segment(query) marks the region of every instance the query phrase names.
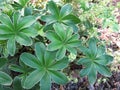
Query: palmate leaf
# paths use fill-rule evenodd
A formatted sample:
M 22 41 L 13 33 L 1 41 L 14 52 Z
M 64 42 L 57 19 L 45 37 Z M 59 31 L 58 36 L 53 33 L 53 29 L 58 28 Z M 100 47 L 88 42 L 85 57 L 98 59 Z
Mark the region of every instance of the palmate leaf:
M 63 70 L 66 66 L 67 68 L 68 62 L 68 58 L 64 58 L 58 61 L 56 59 L 56 51 L 51 51 L 51 52 L 46 50 L 46 48 L 43 43 L 39 43 L 39 42 L 35 44 L 35 52 L 36 56 L 33 55 L 25 52 L 26 53 L 21 54 L 20 59 L 24 64 L 32 68 L 33 68 L 35 69 L 31 72 L 30 73 L 26 78 L 23 83 L 23 85 L 25 89 L 29 89 L 36 85 L 38 82 L 40 86 L 40 90 L 50 90 L 51 85 L 52 81 L 53 81 L 60 84 L 65 84 L 68 80 L 65 74 L 64 74 L 60 71 Z
M 86 47 L 80 46 L 80 50 L 82 51 L 84 55 L 86 55 L 85 57 L 78 60 L 77 63 L 78 64 L 85 66 L 85 68 L 80 71 L 80 76 L 85 77 L 83 76 L 88 76 L 88 81 L 89 79 L 90 84 L 94 84 L 96 80 L 97 72 L 98 72 L 103 75 L 108 77 L 111 76 L 111 73 L 107 66 L 111 61 L 112 63 L 113 57 L 111 56 L 106 54 L 105 49 L 101 46 L 97 46 L 97 42 L 99 42 L 94 38 L 90 38 L 88 42 L 88 47 L 84 48 Z
M 62 29 L 63 26 L 61 24 L 57 23 L 53 25 L 53 26 L 55 30 L 56 31 L 50 31 L 46 32 L 46 37 L 52 42 L 48 45 L 47 49 L 50 51 L 53 51 L 58 50 L 56 56 L 56 57 L 58 60 L 63 58 L 65 56 L 66 50 L 67 50 L 72 53 L 77 54 L 77 52 L 75 48 L 79 46 L 80 44 L 79 35 L 77 34 L 73 34 L 73 30 L 72 32 L 71 28 L 68 27 L 65 31 L 63 27 Z
M 54 24 L 55 23 L 60 22 L 58 23 L 63 23 L 65 25 L 72 27 L 74 29 L 78 28 L 76 26 L 76 24 L 80 23 L 80 19 L 77 17 L 71 14 L 72 12 L 72 6 L 70 4 L 66 4 L 62 7 L 61 7 L 60 11 L 56 4 L 52 1 L 49 1 L 47 7 L 50 12 L 50 14 L 48 15 L 43 15 L 41 18 L 42 21 L 46 22 L 46 26 L 44 29 L 45 32 L 47 29 L 46 27 L 50 26 Z
M 37 19 L 33 16 L 29 16 L 21 17 L 20 13 L 16 12 L 15 14 L 14 12 L 12 19 L 10 19 L 10 17 L 8 15 L 4 14 L 0 15 L 0 23 L 1 21 L 0 28 L 0 40 L 7 40 L 7 49 L 10 55 L 13 56 L 15 54 L 16 48 L 16 42 L 17 42 L 22 45 L 28 46 L 32 45 L 32 41 L 31 37 L 35 37 L 37 35 L 37 31 L 32 27 L 31 26 L 36 20 Z

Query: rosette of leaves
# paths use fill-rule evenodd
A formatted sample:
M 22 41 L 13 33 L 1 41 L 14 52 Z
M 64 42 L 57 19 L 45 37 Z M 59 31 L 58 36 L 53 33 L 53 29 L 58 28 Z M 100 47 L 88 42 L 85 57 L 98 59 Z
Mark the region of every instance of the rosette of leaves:
M 7 42 L 7 49 L 10 55 L 13 56 L 15 54 L 16 46 L 16 42 L 20 44 L 21 45 L 29 46 L 32 45 L 32 41 L 31 37 L 35 37 L 37 35 L 37 31 L 33 28 L 32 27 L 31 25 L 35 23 L 34 22 L 36 21 L 36 18 L 33 16 L 27 16 L 21 17 L 20 13 L 16 12 L 15 14 L 14 12 L 12 19 L 7 15 L 5 14 L 0 15 L 0 23 L 1 21 L 0 28 L 0 40 L 6 40 Z
M 39 81 L 40 82 L 39 84 L 40 86 L 40 90 L 50 90 L 51 84 L 53 82 L 60 84 L 65 84 L 68 80 L 66 76 L 60 71 L 63 70 L 68 64 L 68 59 L 66 57 L 58 61 L 54 59 L 56 59 L 55 53 L 56 55 L 56 52 L 51 52 L 46 50 L 46 48 L 43 43 L 39 43 L 39 42 L 35 44 L 35 54 L 36 56 L 33 55 L 29 53 L 26 53 L 26 52 L 21 55 L 20 58 L 21 61 L 28 66 L 34 69 L 33 72 L 30 73 L 26 78 L 23 84 L 24 88 L 29 89 L 36 85 Z
M 66 52 L 66 50 L 76 55 L 77 54 L 76 47 L 78 47 L 80 45 L 79 34 L 77 34 L 73 33 L 73 31 L 69 26 L 65 31 L 62 25 L 58 23 L 57 23 L 53 25 L 55 31 L 50 31 L 46 32 L 46 37 L 52 42 L 48 45 L 47 49 L 50 51 L 53 51 L 58 50 L 56 56 L 56 57 L 58 60 L 63 58 L 65 56 Z
M 52 25 L 57 22 L 62 23 L 65 25 L 73 27 L 74 31 L 78 30 L 77 29 L 76 24 L 80 23 L 80 19 L 74 15 L 70 14 L 72 13 L 72 6 L 69 4 L 65 4 L 59 11 L 59 9 L 56 4 L 52 1 L 49 1 L 47 7 L 50 12 L 50 14 L 49 15 L 45 15 L 41 17 L 41 20 L 45 22 L 46 22 L 46 27 L 44 29 L 45 31 L 49 29 L 47 28 L 52 28 Z
M 95 38 L 91 38 L 90 40 L 89 38 L 88 45 L 89 47 L 80 46 L 80 50 L 82 51 L 85 56 L 86 57 L 79 59 L 81 60 L 78 60 L 77 64 L 83 65 L 85 68 L 84 68 L 80 71 L 80 75 L 81 77 L 88 76 L 88 79 L 90 84 L 94 84 L 97 78 L 97 72 L 98 72 L 103 75 L 107 77 L 111 76 L 112 75 L 109 68 L 107 66 L 113 59 L 113 57 L 109 55 L 107 55 L 105 51 L 105 47 L 100 45 L 98 47 L 97 42 L 98 42 Z

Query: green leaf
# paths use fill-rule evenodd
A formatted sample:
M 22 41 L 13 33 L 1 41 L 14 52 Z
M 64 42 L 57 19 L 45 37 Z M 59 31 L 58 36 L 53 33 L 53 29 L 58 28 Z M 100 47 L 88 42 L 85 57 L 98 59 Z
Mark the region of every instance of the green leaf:
M 95 82 L 97 78 L 97 74 L 96 70 L 93 63 L 92 65 L 91 63 L 91 66 L 89 70 L 88 77 L 88 79 L 91 85 L 92 83 L 92 86 Z
M 69 58 L 65 57 L 63 59 L 58 61 L 54 63 L 50 66 L 49 67 L 50 70 L 60 70 L 66 68 L 64 67 L 68 67 L 67 66 L 69 62 L 68 63 L 68 59 Z
M 60 13 L 60 17 L 63 17 L 71 13 L 72 11 L 72 6 L 70 4 L 66 4 L 61 8 Z
M 22 69 L 23 68 L 17 65 L 10 65 L 9 68 L 11 70 L 17 72 L 23 73 L 25 71 Z
M 56 58 L 59 60 L 63 58 L 64 57 L 66 52 L 66 48 L 65 47 L 61 47 L 57 52 L 56 54 Z
M 80 40 L 77 40 L 73 41 L 69 41 L 68 44 L 70 47 L 76 47 L 80 46 L 81 43 Z
M 66 46 L 67 51 L 68 51 L 76 55 L 77 55 L 77 51 L 76 48 L 74 48 L 69 45 Z
M 32 7 L 25 7 L 24 12 L 24 14 L 25 16 L 32 15 L 33 11 Z
M 28 28 L 24 28 L 21 32 L 25 34 L 26 36 L 34 38 L 36 35 L 37 37 L 38 31 L 37 33 L 36 29 L 32 28 L 32 27 Z
M 58 43 L 55 42 L 53 42 L 49 44 L 47 48 L 49 51 L 53 51 L 58 49 L 62 47 L 62 46 L 61 42 L 56 42 Z
M 0 58 L 0 68 L 4 66 L 7 62 L 8 60 L 5 58 Z
M 110 72 L 110 68 L 109 70 L 108 68 L 104 66 L 99 64 L 95 64 L 96 70 L 101 74 L 107 77 L 109 77 L 113 74 Z
M 53 1 L 49 1 L 48 4 L 48 8 L 53 15 L 55 15 L 58 19 L 59 15 L 59 10 L 57 6 Z
M 10 55 L 13 56 L 15 54 L 16 46 L 15 38 L 13 37 L 11 37 L 7 42 L 7 48 Z
M 58 35 L 53 31 L 48 31 L 47 33 L 46 31 L 46 36 L 49 40 L 53 41 L 57 42 L 55 41 L 60 41 L 60 37 L 58 37 Z
M 54 51 L 45 51 L 44 58 L 46 67 L 47 66 L 51 65 L 55 60 L 56 58 L 56 52 Z
M 89 49 L 84 46 L 80 44 L 81 45 L 77 48 L 84 54 L 86 54 L 87 51 Z
M 36 19 L 34 16 L 27 16 L 22 18 L 21 18 L 18 25 L 17 30 L 19 30 L 19 31 L 25 28 L 27 28 L 31 26 L 31 25 L 35 23 Z
M 97 49 L 97 57 L 101 56 L 102 55 L 106 54 L 105 49 L 106 49 L 105 46 L 99 46 Z
M 80 23 L 80 19 L 75 16 L 70 14 L 70 15 L 65 16 L 62 20 L 62 22 L 66 23 L 67 25 L 76 24 Z
M 13 23 L 15 28 L 17 28 L 17 25 L 19 22 L 21 15 L 19 12 L 15 12 L 13 15 Z
M 13 82 L 13 86 L 14 90 L 23 90 L 22 86 L 21 85 L 21 81 L 19 77 L 15 77 Z
M 21 32 L 22 33 L 17 33 L 19 34 L 15 37 L 17 42 L 22 45 L 28 46 L 32 45 L 32 41 L 30 37 L 26 36 L 25 34 Z
M 43 70 L 37 70 L 33 71 L 32 73 L 30 73 L 29 77 L 28 75 L 24 82 L 24 88 L 29 89 L 31 88 L 39 82 L 43 77 L 45 73 L 45 71 Z
M 65 31 L 62 25 L 58 23 L 55 23 L 53 26 L 57 35 L 62 39 L 60 40 L 64 40 L 66 36 Z
M 3 15 L 0 15 L 0 22 L 6 25 L 12 30 L 13 26 L 11 19 L 5 14 L 1 14 Z
M 88 75 L 89 73 L 90 68 L 87 67 L 87 68 L 82 69 L 80 72 L 80 76 L 83 77 Z
M 69 38 L 68 36 L 68 40 L 69 44 L 71 42 L 77 41 L 76 40 L 78 41 L 79 37 L 79 34 L 75 34 L 71 35 Z M 80 41 L 79 40 L 79 42 L 80 42 Z
M 47 25 L 49 25 L 55 22 L 57 22 L 57 17 L 56 19 L 55 15 L 43 15 L 45 16 L 41 16 L 41 20 L 47 22 Z
M 0 34 L 12 34 L 13 33 L 11 29 L 7 26 L 3 24 L 0 24 Z
M 77 64 L 82 65 L 86 65 L 91 63 L 91 60 L 87 58 L 82 58 L 78 60 L 77 63 Z
M 92 57 L 96 57 L 97 53 L 97 49 L 96 42 L 95 38 L 91 38 L 88 42 L 89 45 L 89 49 L 91 49 L 91 54 L 94 56 Z
M 22 53 L 20 56 L 20 60 L 28 66 L 33 67 L 31 68 L 36 68 L 41 69 L 39 60 L 33 55 L 28 53 Z
M 5 85 L 11 85 L 12 83 L 12 78 L 7 74 L 1 71 L 0 72 L 0 84 Z
M 51 79 L 50 75 L 46 73 L 43 77 L 40 82 L 40 90 L 51 90 Z
M 66 36 L 71 38 L 71 37 L 73 33 L 73 31 L 71 27 L 68 27 L 66 31 Z
M 46 49 L 44 44 L 39 42 L 35 44 L 35 53 L 37 57 L 41 63 L 42 64 L 44 64 L 44 57 L 45 51 Z
M 68 80 L 66 76 L 67 75 L 65 75 L 62 73 L 58 71 L 49 70 L 49 73 L 52 79 L 58 84 L 64 84 L 68 82 Z
M 113 59 L 113 57 L 109 55 L 103 55 L 101 56 L 96 58 L 95 61 L 96 62 L 102 65 L 106 65 L 110 63 Z
M 6 40 L 12 37 L 14 35 L 12 34 L 4 34 L 2 35 L 1 33 L 0 38 L 0 40 Z

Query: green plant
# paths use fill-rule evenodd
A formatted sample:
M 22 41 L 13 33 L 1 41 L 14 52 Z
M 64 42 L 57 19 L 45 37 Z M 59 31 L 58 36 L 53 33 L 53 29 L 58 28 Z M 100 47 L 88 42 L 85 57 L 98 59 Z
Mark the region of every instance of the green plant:
M 38 8 L 33 6 L 34 4 L 30 5 L 32 1 L 28 0 L 19 0 L 18 3 L 11 0 L 8 4 L 10 7 L 13 6 L 12 11 L 8 13 L 3 10 L 0 11 L 0 90 L 50 90 L 54 83 L 62 85 L 67 83 L 71 80 L 73 80 L 69 72 L 71 72 L 71 68 L 75 66 L 76 67 L 75 72 L 79 72 L 79 69 L 82 68 L 80 71 L 80 79 L 84 76 L 88 77 L 89 84 L 94 84 L 97 78 L 98 73 L 103 75 L 107 77 L 113 75 L 110 71 L 109 65 L 114 58 L 106 53 L 106 48 L 101 42 L 98 38 L 91 34 L 87 34 L 85 36 L 80 32 L 82 30 L 86 33 L 90 31 L 97 34 L 97 31 L 93 30 L 94 28 L 98 29 L 96 25 L 96 21 L 94 24 L 94 17 L 97 16 L 95 10 L 92 14 L 93 8 L 89 3 L 88 0 L 86 1 L 82 0 L 80 4 L 81 4 L 81 9 L 85 11 L 79 15 L 77 14 L 75 15 L 72 9 L 72 2 L 68 4 L 67 2 L 70 2 L 70 0 L 64 0 L 66 4 L 65 5 L 59 4 L 59 5 L 52 1 L 48 1 L 45 10 L 42 10 Z M 77 77 L 75 77 L 77 83 Z M 22 13 L 24 9 L 24 14 Z M 103 15 L 104 19 L 106 17 Z M 82 27 L 86 29 L 81 29 Z M 109 18 L 111 18 L 110 16 L 109 14 Z M 74 72 L 74 68 L 72 71 Z M 90 5 L 87 7 L 88 4 Z
M 68 63 L 68 59 L 66 58 L 64 58 L 58 61 L 56 59 L 56 55 L 55 57 L 56 52 L 51 52 L 47 51 L 45 46 L 43 45 L 45 44 L 40 43 L 36 43 L 35 46 L 35 52 L 36 56 L 33 55 L 28 53 L 23 53 L 20 57 L 21 61 L 25 63 L 28 66 L 35 69 L 34 71 L 29 74 L 29 76 L 27 76 L 24 82 L 23 87 L 27 89 L 30 89 L 31 88 L 40 81 L 40 85 L 39 83 L 41 90 L 49 90 L 51 86 L 51 80 L 53 80 L 55 82 L 59 84 L 64 84 L 68 81 L 66 76 L 61 72 L 58 72 L 61 70 L 66 67 Z M 36 75 L 35 77 L 33 76 Z
M 37 31 L 33 28 L 31 26 L 36 20 L 37 19 L 33 16 L 29 16 L 21 17 L 20 13 L 14 13 L 12 19 L 10 19 L 10 17 L 5 14 L 0 15 L 0 23 L 1 21 L 0 28 L 0 40 L 7 40 L 7 48 L 10 55 L 13 56 L 15 54 L 16 46 L 16 42 L 17 42 L 22 45 L 28 46 L 32 45 L 32 39 L 29 37 L 35 37 L 37 35 Z
M 73 27 L 74 31 L 77 31 L 78 30 L 76 26 L 76 24 L 80 23 L 80 21 L 75 15 L 71 14 L 72 12 L 72 6 L 69 4 L 65 4 L 59 11 L 59 9 L 55 3 L 51 1 L 50 1 L 47 6 L 48 10 L 50 11 L 50 15 L 44 15 L 41 17 L 41 21 L 42 20 L 46 22 L 46 25 L 44 29 L 46 31 L 49 26 L 50 29 L 53 24 L 54 23 L 58 23 L 56 22 L 61 23 L 62 23 L 68 26 L 69 26 Z
M 87 48 L 83 46 L 80 46 L 80 50 L 84 53 L 85 57 L 80 59 L 77 63 L 78 64 L 80 64 L 86 67 L 84 68 L 80 71 L 80 76 L 82 76 L 82 77 L 87 75 L 88 77 L 89 82 L 92 84 L 94 84 L 97 78 L 97 72 L 98 72 L 103 75 L 106 76 L 110 76 L 112 75 L 109 68 L 105 66 L 107 66 L 111 61 L 112 63 L 113 57 L 111 56 L 106 54 L 105 49 L 106 48 L 100 45 L 99 47 L 97 44 L 97 40 L 95 38 L 91 38 L 88 43 L 88 47 Z
M 78 34 L 73 34 L 73 31 L 69 26 L 65 31 L 63 27 L 62 29 L 63 26 L 60 24 L 57 23 L 53 25 L 55 31 L 49 31 L 46 33 L 46 37 L 52 42 L 47 46 L 49 47 L 47 47 L 49 51 L 53 51 L 58 50 L 56 55 L 57 59 L 60 59 L 64 57 L 66 53 L 66 50 L 72 53 L 77 54 L 77 50 L 75 48 L 79 46 L 80 45 L 79 36 Z

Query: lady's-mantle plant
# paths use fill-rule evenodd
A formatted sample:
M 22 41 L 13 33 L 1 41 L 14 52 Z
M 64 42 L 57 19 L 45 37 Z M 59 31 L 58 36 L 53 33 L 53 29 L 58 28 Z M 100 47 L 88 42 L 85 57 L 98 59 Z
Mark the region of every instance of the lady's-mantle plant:
M 33 37 L 33 38 L 37 35 L 37 31 L 32 27 L 30 26 L 35 23 L 36 19 L 34 16 L 27 16 L 21 17 L 20 13 L 17 12 L 13 14 L 12 18 L 11 19 L 8 15 L 4 14 L 1 14 L 0 16 L 0 20 L 1 24 L 0 25 L 0 40 L 7 40 L 7 49 L 10 55 L 13 56 L 15 54 L 16 46 L 16 42 L 20 44 L 21 45 L 29 46 L 32 45 L 32 41 L 31 37 Z
M 97 78 L 97 72 L 98 72 L 103 75 L 106 76 L 110 76 L 112 75 L 109 68 L 107 67 L 106 67 L 113 59 L 113 57 L 109 55 L 106 54 L 105 47 L 101 46 L 97 46 L 97 40 L 95 38 L 91 38 L 88 42 L 88 47 L 80 46 L 80 50 L 82 51 L 85 56 L 84 58 L 80 58 L 77 62 L 77 64 L 80 64 L 86 67 L 84 68 L 80 71 L 80 75 L 81 77 L 86 76 L 88 76 L 88 81 L 89 79 L 90 84 L 94 84 Z
M 49 51 L 53 51 L 58 50 L 56 55 L 57 59 L 61 59 L 65 56 L 66 52 L 66 50 L 72 53 L 77 54 L 76 46 L 77 47 L 80 45 L 79 34 L 73 34 L 73 31 L 69 26 L 65 31 L 62 25 L 58 23 L 57 23 L 53 25 L 55 31 L 49 31 L 46 33 L 46 37 L 52 42 L 47 46 L 49 47 L 47 47 Z
M 51 1 L 47 4 L 48 11 L 50 12 L 49 15 L 43 15 L 41 18 L 41 20 L 45 21 L 46 23 L 45 27 L 47 27 L 43 29 L 46 30 L 44 31 L 49 30 L 47 28 L 51 28 L 54 23 L 62 23 L 68 26 L 73 27 L 73 30 L 76 31 L 78 30 L 76 24 L 80 23 L 80 19 L 74 15 L 72 13 L 72 6 L 69 4 L 65 4 L 59 11 L 59 9 L 55 3 Z
M 64 74 L 60 71 L 65 68 L 68 64 L 68 60 L 67 57 L 65 57 L 62 59 L 58 61 L 56 59 L 56 52 L 51 52 L 46 50 L 46 48 L 43 43 L 36 43 L 35 46 L 35 54 L 36 56 L 33 55 L 29 53 L 23 53 L 20 57 L 21 61 L 27 65 L 28 66 L 32 68 L 34 68 L 34 69 L 26 78 L 23 85 L 24 88 L 29 89 L 33 87 L 33 86 L 39 82 L 41 83 L 39 83 L 40 87 L 40 90 L 50 90 L 51 85 L 52 81 L 53 81 L 59 84 L 64 84 L 69 81 L 68 80 L 65 74 Z
M 40 12 L 38 8 L 36 9 L 33 5 L 33 12 L 29 15 L 28 13 L 27 16 L 21 16 L 23 15 L 29 11 L 24 10 L 24 14 L 20 14 L 22 8 L 32 5 L 28 3 L 31 1 L 29 0 L 19 0 L 20 4 L 17 8 L 21 5 L 23 6 L 23 7 L 19 9 L 13 8 L 14 9 L 12 14 L 9 14 L 13 16 L 11 16 L 1 11 L 0 14 L 0 90 L 8 88 L 4 86 L 9 86 L 9 90 L 13 90 L 17 88 L 19 90 L 27 90 L 25 89 L 32 90 L 51 90 L 52 83 L 56 83 L 61 85 L 66 83 L 69 82 L 68 75 L 69 77 L 69 73 L 65 72 L 68 70 L 70 71 L 71 65 L 71 61 L 75 66 L 77 62 L 77 64 L 82 65 L 82 70 L 80 70 L 80 78 L 84 77 L 82 76 L 87 76 L 88 78 L 89 83 L 93 85 L 97 79 L 97 75 L 98 73 L 103 75 L 107 77 L 112 75 L 109 68 L 108 67 L 109 63 L 113 60 L 113 57 L 107 54 L 106 51 L 105 47 L 101 44 L 99 40 L 94 37 L 90 38 L 88 38 L 92 36 L 86 36 L 86 42 L 83 46 L 82 43 L 85 43 L 83 42 L 81 37 L 85 36 L 79 33 L 80 29 L 77 26 L 77 24 L 81 23 L 79 17 L 75 16 L 72 11 L 72 5 L 70 4 L 66 4 L 61 7 L 54 2 L 53 1 L 49 1 L 46 6 L 47 6 L 45 11 L 46 11 L 44 15 L 40 15 Z M 4 56 L 1 50 L 2 49 L 1 45 L 5 45 L 7 52 L 8 50 L 9 56 L 7 57 Z M 69 60 L 71 54 L 76 55 L 76 59 L 75 57 L 72 61 Z M 41 32 L 45 34 L 44 35 L 40 34 L 37 33 Z

